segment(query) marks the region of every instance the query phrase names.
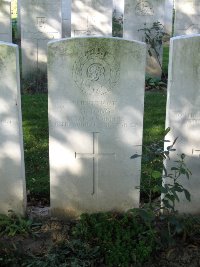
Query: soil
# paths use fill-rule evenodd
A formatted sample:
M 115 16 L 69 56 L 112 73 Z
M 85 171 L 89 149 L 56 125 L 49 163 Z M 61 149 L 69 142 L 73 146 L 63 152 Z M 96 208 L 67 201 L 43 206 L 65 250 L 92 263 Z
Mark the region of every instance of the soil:
M 28 217 L 32 219 L 38 219 L 35 221 L 40 221 L 41 225 L 35 227 L 33 236 L 28 235 L 26 236 L 4 237 L 6 236 L 0 238 L 0 243 L 6 246 L 13 245 L 24 254 L 28 253 L 34 255 L 41 255 L 41 253 L 47 252 L 50 247 L 54 245 L 58 242 L 67 240 L 69 237 L 71 229 L 75 222 L 64 222 L 56 219 L 49 216 L 49 206 L 40 207 L 42 206 L 29 206 L 28 211 Z M 147 263 L 142 266 L 145 267 L 200 267 L 200 236 L 196 236 L 191 239 L 187 238 L 187 240 L 178 240 L 177 244 L 173 247 L 165 250 L 156 255 Z M 96 267 L 107 267 L 102 265 Z

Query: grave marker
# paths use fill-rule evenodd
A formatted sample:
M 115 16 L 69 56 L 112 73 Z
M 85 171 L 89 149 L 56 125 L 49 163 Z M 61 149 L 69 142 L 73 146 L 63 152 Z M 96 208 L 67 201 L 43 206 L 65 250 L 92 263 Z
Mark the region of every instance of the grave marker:
M 200 20 L 199 22 L 200 14 L 200 2 L 196 0 L 187 0 L 183 1 L 179 0 L 175 0 L 175 13 L 174 32 L 174 36 L 186 35 L 195 34 L 199 34 L 200 32 Z
M 200 113 L 199 109 L 200 103 L 200 44 L 200 35 L 188 36 L 176 37 L 171 39 L 169 70 L 168 94 L 166 118 L 166 127 L 170 127 L 171 130 L 166 138 L 171 141 L 178 137 L 175 147 L 178 151 L 171 153 L 171 160 L 166 162 L 167 169 L 174 165 L 173 160 L 178 158 L 175 155 L 184 153 L 186 156 L 186 165 L 191 170 L 192 175 L 189 181 L 185 178 L 181 178 L 180 182 L 191 194 L 191 202 L 188 202 L 184 197 L 180 197 L 180 202 L 176 206 L 180 212 L 193 213 L 199 213 L 200 211 L 199 203 L 200 199 L 199 195 L 200 185 L 199 177 L 200 159 L 199 157 L 200 153 Z
M 21 109 L 20 94 L 19 71 L 19 65 L 18 46 L 1 42 L 0 43 L 0 81 L 1 79 L 0 88 L 0 141 L 0 180 L 1 184 L 0 189 L 0 213 L 7 214 L 9 210 L 11 210 L 18 214 L 24 215 L 26 203 L 25 176 L 24 166 L 23 143 Z
M 12 32 L 11 15 L 11 0 L 0 0 L 0 41 L 9 42 L 11 43 L 12 41 Z
M 71 35 L 71 0 L 62 0 L 62 36 L 63 38 L 70 37 Z
M 172 28 L 173 16 L 174 0 L 165 0 L 165 18 L 164 25 L 165 31 L 171 38 L 172 34 Z
M 83 36 L 112 36 L 112 0 L 96 0 L 92 1 L 88 0 L 72 0 L 72 4 L 71 25 L 71 35 L 72 37 Z
M 61 7 L 61 0 L 21 0 L 21 30 L 22 62 L 22 72 L 23 78 L 35 79 L 41 75 L 41 73 L 46 73 L 47 53 L 47 44 L 49 40 L 61 38 L 62 30 Z
M 146 27 L 148 28 L 152 26 L 154 22 L 159 21 L 164 27 L 165 15 L 165 0 L 151 0 L 147 1 L 141 0 L 128 0 L 125 2 L 124 17 L 124 22 L 123 35 L 125 39 L 134 40 L 145 41 L 145 36 L 143 31 L 137 31 Z M 147 65 L 146 70 L 149 75 L 156 77 L 161 77 L 161 69 L 159 64 L 155 53 L 152 53 L 152 56 L 147 55 Z M 162 65 L 162 47 L 158 48 L 159 60 Z
M 144 43 L 123 40 L 119 38 L 87 38 L 68 39 L 49 43 L 48 50 L 49 109 L 50 153 L 51 205 L 52 214 L 59 216 L 75 217 L 84 212 L 91 212 L 115 210 L 122 211 L 139 206 L 139 192 L 135 187 L 140 184 L 140 173 L 141 163 L 140 159 L 133 160 L 129 158 L 136 152 L 140 154 L 142 141 L 143 117 L 144 86 L 146 47 Z

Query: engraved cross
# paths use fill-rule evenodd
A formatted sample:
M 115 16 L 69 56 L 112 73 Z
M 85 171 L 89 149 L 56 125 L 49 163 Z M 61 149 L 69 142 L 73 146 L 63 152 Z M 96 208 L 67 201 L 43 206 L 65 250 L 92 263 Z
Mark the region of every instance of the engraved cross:
M 97 194 L 98 184 L 98 162 L 100 158 L 105 157 L 114 157 L 117 155 L 114 153 L 99 153 L 99 141 L 98 136 L 99 138 L 99 132 L 94 132 L 92 133 L 93 141 L 93 149 L 92 153 L 79 153 L 75 152 L 75 158 L 85 158 L 92 159 L 93 163 L 93 186 L 92 193 L 90 194 L 94 195 L 96 192 Z

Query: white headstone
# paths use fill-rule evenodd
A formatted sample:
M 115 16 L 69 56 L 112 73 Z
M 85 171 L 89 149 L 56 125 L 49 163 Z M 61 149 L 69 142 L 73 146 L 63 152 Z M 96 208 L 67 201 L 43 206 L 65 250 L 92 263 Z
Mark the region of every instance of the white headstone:
M 166 127 L 170 127 L 171 129 L 166 139 L 173 141 L 177 136 L 178 138 L 175 147 L 178 151 L 171 153 L 171 160 L 166 162 L 167 168 L 174 165 L 173 160 L 177 159 L 176 155 L 184 153 L 186 156 L 186 164 L 192 173 L 192 175 L 189 181 L 186 177 L 181 177 L 180 182 L 191 194 L 191 202 L 189 202 L 182 196 L 180 202 L 176 206 L 180 212 L 196 213 L 200 213 L 200 205 L 199 207 L 200 197 L 199 193 L 200 187 L 200 182 L 199 178 L 200 168 L 200 35 L 192 36 L 188 36 L 176 37 L 171 39 L 169 70 L 168 99 L 167 104 Z
M 15 213 L 24 214 L 25 210 L 26 202 L 25 177 L 24 165 L 23 144 L 22 126 L 20 94 L 19 71 L 19 67 L 18 46 L 1 42 L 0 43 L 0 115 L 0 184 L 1 182 L 0 191 L 0 213 L 7 214 L 9 210 L 13 210 Z
M 113 9 L 112 4 L 112 0 L 93 0 L 95 1 L 87 0 L 72 0 L 72 4 L 71 25 L 71 35 L 72 37 L 81 36 L 112 36 L 112 11 Z
M 21 0 L 21 35 L 22 57 L 22 71 L 23 77 L 30 76 L 30 73 L 33 78 L 33 73 L 37 74 L 41 72 L 46 72 L 47 54 L 47 44 L 49 40 L 61 38 L 62 32 L 61 2 L 61 0 Z
M 164 25 L 165 31 L 170 37 L 172 34 L 172 28 L 173 16 L 174 0 L 165 0 L 165 18 Z
M 174 36 L 185 35 L 195 34 L 199 34 L 200 32 L 200 19 L 199 21 L 200 13 L 200 1 L 194 0 L 183 0 L 185 1 L 180 0 L 176 0 L 175 3 L 175 13 L 174 32 Z
M 0 0 L 0 41 L 9 42 L 11 43 L 12 41 L 12 32 L 11 15 L 11 0 Z
M 20 39 L 21 39 L 21 11 L 20 13 L 21 7 L 21 0 L 17 0 L 17 38 Z
M 136 40 L 145 41 L 145 36 L 143 31 L 137 31 L 146 27 L 148 28 L 152 26 L 154 22 L 159 21 L 164 27 L 165 15 L 165 0 L 150 0 L 146 1 L 142 0 L 128 0 L 125 2 L 124 19 L 124 25 L 123 34 L 124 38 L 132 40 Z M 161 69 L 156 56 L 153 52 L 151 56 L 147 55 L 147 66 L 146 70 L 148 74 L 157 77 L 161 77 Z M 162 47 L 158 50 L 159 56 L 159 60 L 162 64 Z
M 143 124 L 143 112 L 145 69 L 146 47 L 144 43 L 129 41 L 118 38 L 91 38 L 78 38 L 49 43 L 48 52 L 49 103 L 50 155 L 51 212 L 58 216 L 64 216 L 75 217 L 84 212 L 111 211 L 111 210 L 122 211 L 139 206 L 139 192 L 135 187 L 140 184 L 140 175 L 141 163 L 140 159 L 133 160 L 129 158 L 135 153 L 141 153 L 142 138 Z
M 124 0 L 113 0 L 113 8 L 116 12 L 116 13 L 120 18 L 122 16 L 123 18 L 124 8 Z
M 70 37 L 71 35 L 71 0 L 62 0 L 62 36 L 63 38 Z

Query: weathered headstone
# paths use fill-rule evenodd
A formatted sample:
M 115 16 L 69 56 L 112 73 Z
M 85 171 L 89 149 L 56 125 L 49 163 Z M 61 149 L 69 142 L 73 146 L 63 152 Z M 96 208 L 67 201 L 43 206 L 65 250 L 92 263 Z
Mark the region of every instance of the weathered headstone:
M 22 72 L 23 78 L 27 78 L 27 77 L 35 79 L 35 74 L 40 76 L 40 73 L 46 72 L 47 52 L 47 43 L 49 40 L 61 38 L 62 32 L 61 4 L 61 0 L 21 0 L 21 35 L 22 57 Z
M 174 36 L 184 35 L 195 34 L 199 34 L 200 32 L 200 23 L 199 19 L 200 15 L 200 2 L 196 0 L 183 0 L 185 1 L 180 0 L 176 0 L 175 3 L 175 13 L 174 32 Z
M 131 161 L 130 157 L 135 153 L 141 153 L 142 138 L 143 124 L 143 110 L 145 69 L 146 47 L 144 43 L 133 41 L 128 41 L 115 38 L 91 37 L 71 39 L 50 43 L 48 49 L 49 106 L 50 155 L 51 205 L 52 213 L 58 216 L 64 216 L 75 217 L 83 212 L 90 212 L 114 210 L 123 211 L 139 205 L 139 192 L 135 187 L 140 184 L 140 174 L 141 162 L 139 158 Z
M 178 137 L 175 147 L 178 150 L 175 152 L 171 152 L 171 160 L 166 162 L 166 166 L 170 171 L 170 166 L 176 166 L 173 160 L 177 160 L 177 154 L 185 153 L 186 157 L 185 163 L 192 173 L 190 180 L 185 177 L 181 177 L 180 182 L 191 194 L 191 202 L 188 202 L 185 198 L 180 196 L 180 203 L 177 203 L 176 206 L 180 212 L 196 213 L 200 213 L 200 208 L 199 204 L 200 200 L 199 192 L 200 188 L 200 182 L 199 178 L 200 168 L 200 91 L 200 35 L 187 36 L 177 37 L 171 39 L 170 54 L 169 73 L 168 96 L 166 118 L 166 127 L 170 127 L 171 130 L 166 138 L 171 141 Z
M 18 46 L 1 42 L 0 43 L 0 108 L 0 179 L 0 213 L 8 214 L 9 209 L 19 214 L 24 214 L 26 202 L 25 181 L 24 163 L 23 146 L 22 126 L 20 94 L 19 73 L 19 67 Z
M 11 0 L 0 0 L 0 41 L 9 42 L 11 43 L 12 41 L 12 32 L 11 15 Z
M 112 0 L 93 0 L 95 1 L 87 0 L 72 0 L 72 4 L 71 25 L 71 37 L 82 36 L 112 36 L 112 11 L 113 9 L 112 4 Z
M 137 31 L 147 27 L 147 28 L 152 27 L 154 22 L 159 21 L 164 27 L 165 15 L 164 17 L 165 11 L 165 0 L 151 0 L 147 1 L 141 0 L 128 0 L 125 2 L 124 19 L 124 25 L 123 34 L 124 38 L 132 40 L 136 40 L 145 41 L 145 36 L 143 31 Z M 157 77 L 161 77 L 161 68 L 159 62 L 162 64 L 162 47 L 157 47 L 159 63 L 156 54 L 152 52 L 152 56 L 147 55 L 147 66 L 146 70 L 148 74 Z

